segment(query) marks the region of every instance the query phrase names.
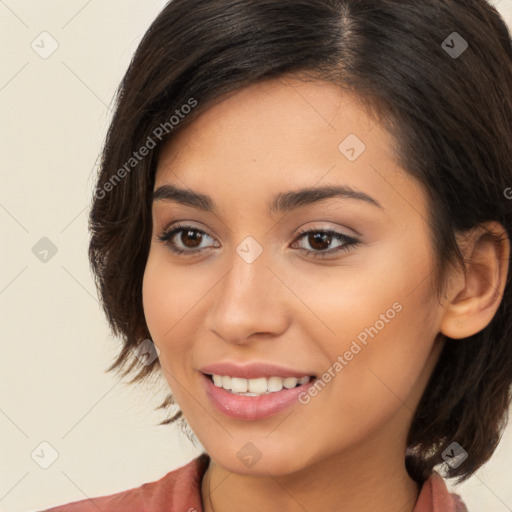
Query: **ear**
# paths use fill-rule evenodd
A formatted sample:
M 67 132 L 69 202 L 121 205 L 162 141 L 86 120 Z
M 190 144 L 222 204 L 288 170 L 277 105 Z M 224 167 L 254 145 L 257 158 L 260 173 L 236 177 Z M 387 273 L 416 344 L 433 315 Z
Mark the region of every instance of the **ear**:
M 492 221 L 480 225 L 464 235 L 464 245 L 461 249 L 466 265 L 466 275 L 459 269 L 457 275 L 453 277 L 446 293 L 445 310 L 440 327 L 440 332 L 449 338 L 458 339 L 469 337 L 483 330 L 492 320 L 501 302 L 506 284 L 509 267 L 510 251 L 510 241 L 506 231 L 500 223 Z

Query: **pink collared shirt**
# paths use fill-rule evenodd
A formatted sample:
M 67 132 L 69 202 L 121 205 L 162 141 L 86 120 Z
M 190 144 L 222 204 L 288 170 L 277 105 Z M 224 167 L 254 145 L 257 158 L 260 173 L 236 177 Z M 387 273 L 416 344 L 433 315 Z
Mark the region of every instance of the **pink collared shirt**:
M 157 481 L 146 483 L 138 487 L 106 496 L 98 497 L 74 502 L 47 509 L 40 512 L 203 512 L 201 497 L 201 484 L 202 478 L 208 466 L 209 458 L 204 453 L 184 466 L 170 472 Z M 434 473 L 423 485 L 413 512 L 467 512 L 467 508 L 457 494 L 449 493 L 442 477 L 438 473 Z

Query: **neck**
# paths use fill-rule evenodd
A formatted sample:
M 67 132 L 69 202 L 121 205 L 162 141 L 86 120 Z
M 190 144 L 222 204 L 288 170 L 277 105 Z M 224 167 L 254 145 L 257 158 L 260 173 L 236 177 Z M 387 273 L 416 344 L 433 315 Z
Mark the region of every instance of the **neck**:
M 392 448 L 375 452 L 374 447 L 366 441 L 365 448 L 353 449 L 351 454 L 339 453 L 293 473 L 284 475 L 242 475 L 228 471 L 211 460 L 202 482 L 202 493 L 205 512 L 237 512 L 241 510 L 248 512 L 294 512 L 335 510 L 346 512 L 374 511 L 385 512 L 413 512 L 420 489 L 418 484 L 410 478 L 405 468 L 405 452 Z M 390 458 L 390 453 L 397 453 L 404 456 Z
M 394 415 L 371 432 L 359 432 L 359 440 L 331 452 L 324 457 L 319 456 L 309 464 L 286 474 L 273 474 L 271 467 L 256 474 L 241 474 L 230 471 L 218 464 L 212 458 L 202 481 L 201 491 L 205 512 L 262 512 L 319 512 L 330 511 L 355 512 L 368 511 L 391 512 L 414 512 L 421 487 L 409 475 L 405 467 L 406 441 L 413 416 L 438 356 L 437 351 L 425 368 L 421 379 L 422 385 L 417 387 Z M 439 352 L 444 344 L 439 344 Z

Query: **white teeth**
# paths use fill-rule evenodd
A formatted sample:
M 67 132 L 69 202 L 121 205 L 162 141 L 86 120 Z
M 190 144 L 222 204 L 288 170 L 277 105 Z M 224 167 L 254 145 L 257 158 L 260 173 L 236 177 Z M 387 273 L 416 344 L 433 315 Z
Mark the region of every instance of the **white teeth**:
M 222 376 L 222 387 L 227 390 L 230 390 L 231 388 L 231 377 L 227 376 Z
M 252 393 L 263 393 L 267 392 L 267 379 L 264 377 L 261 378 L 251 379 L 248 380 L 248 391 Z
M 231 388 L 232 392 L 237 393 L 243 393 L 247 392 L 248 388 L 248 383 L 247 379 L 241 378 L 232 377 L 231 380 Z
M 267 390 L 271 392 L 275 392 L 280 391 L 283 387 L 283 379 L 279 377 L 271 377 L 268 379 Z
M 289 389 L 293 388 L 297 385 L 298 379 L 294 377 L 287 377 L 289 378 L 285 378 L 283 384 L 285 388 Z
M 282 378 L 277 376 L 273 376 L 268 378 L 263 377 L 251 379 L 247 379 L 227 376 L 215 375 L 215 373 L 212 377 L 214 385 L 225 389 L 235 394 L 241 394 L 247 396 L 259 396 L 263 394 L 280 391 L 284 388 L 291 389 L 299 385 L 306 384 L 310 379 L 309 375 L 300 378 L 292 377 Z

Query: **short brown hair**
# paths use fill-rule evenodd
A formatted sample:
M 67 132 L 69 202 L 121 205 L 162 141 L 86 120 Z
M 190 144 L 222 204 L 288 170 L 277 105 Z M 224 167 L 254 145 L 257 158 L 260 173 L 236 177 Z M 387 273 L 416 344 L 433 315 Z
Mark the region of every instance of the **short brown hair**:
M 109 369 L 136 374 L 131 382 L 140 381 L 159 369 L 159 359 L 144 367 L 132 354 L 139 343 L 150 337 L 142 308 L 142 282 L 152 231 L 151 202 L 157 160 L 161 147 L 221 95 L 259 81 L 294 72 L 333 82 L 357 94 L 393 136 L 397 158 L 402 167 L 423 184 L 429 200 L 431 238 L 439 294 L 449 264 L 465 265 L 454 235 L 491 220 L 501 222 L 510 237 L 512 225 L 511 201 L 505 192 L 512 184 L 512 46 L 510 33 L 496 9 L 483 0 L 187 0 L 173 0 L 163 9 L 143 38 L 119 87 L 115 112 L 107 136 L 90 217 L 90 260 L 102 303 L 113 332 L 123 338 L 122 351 Z M 468 459 L 457 468 L 449 468 L 446 476 L 465 480 L 490 458 L 501 438 L 510 401 L 512 370 L 512 291 L 509 273 L 502 301 L 490 325 L 466 340 L 446 343 L 415 414 L 407 440 L 406 467 L 413 478 L 421 483 L 442 460 L 441 453 L 454 440 L 468 452 Z M 461 55 L 454 54 L 455 40 L 459 49 L 469 45 Z M 160 407 L 174 404 L 170 394 Z M 180 411 L 162 424 L 180 419 Z

